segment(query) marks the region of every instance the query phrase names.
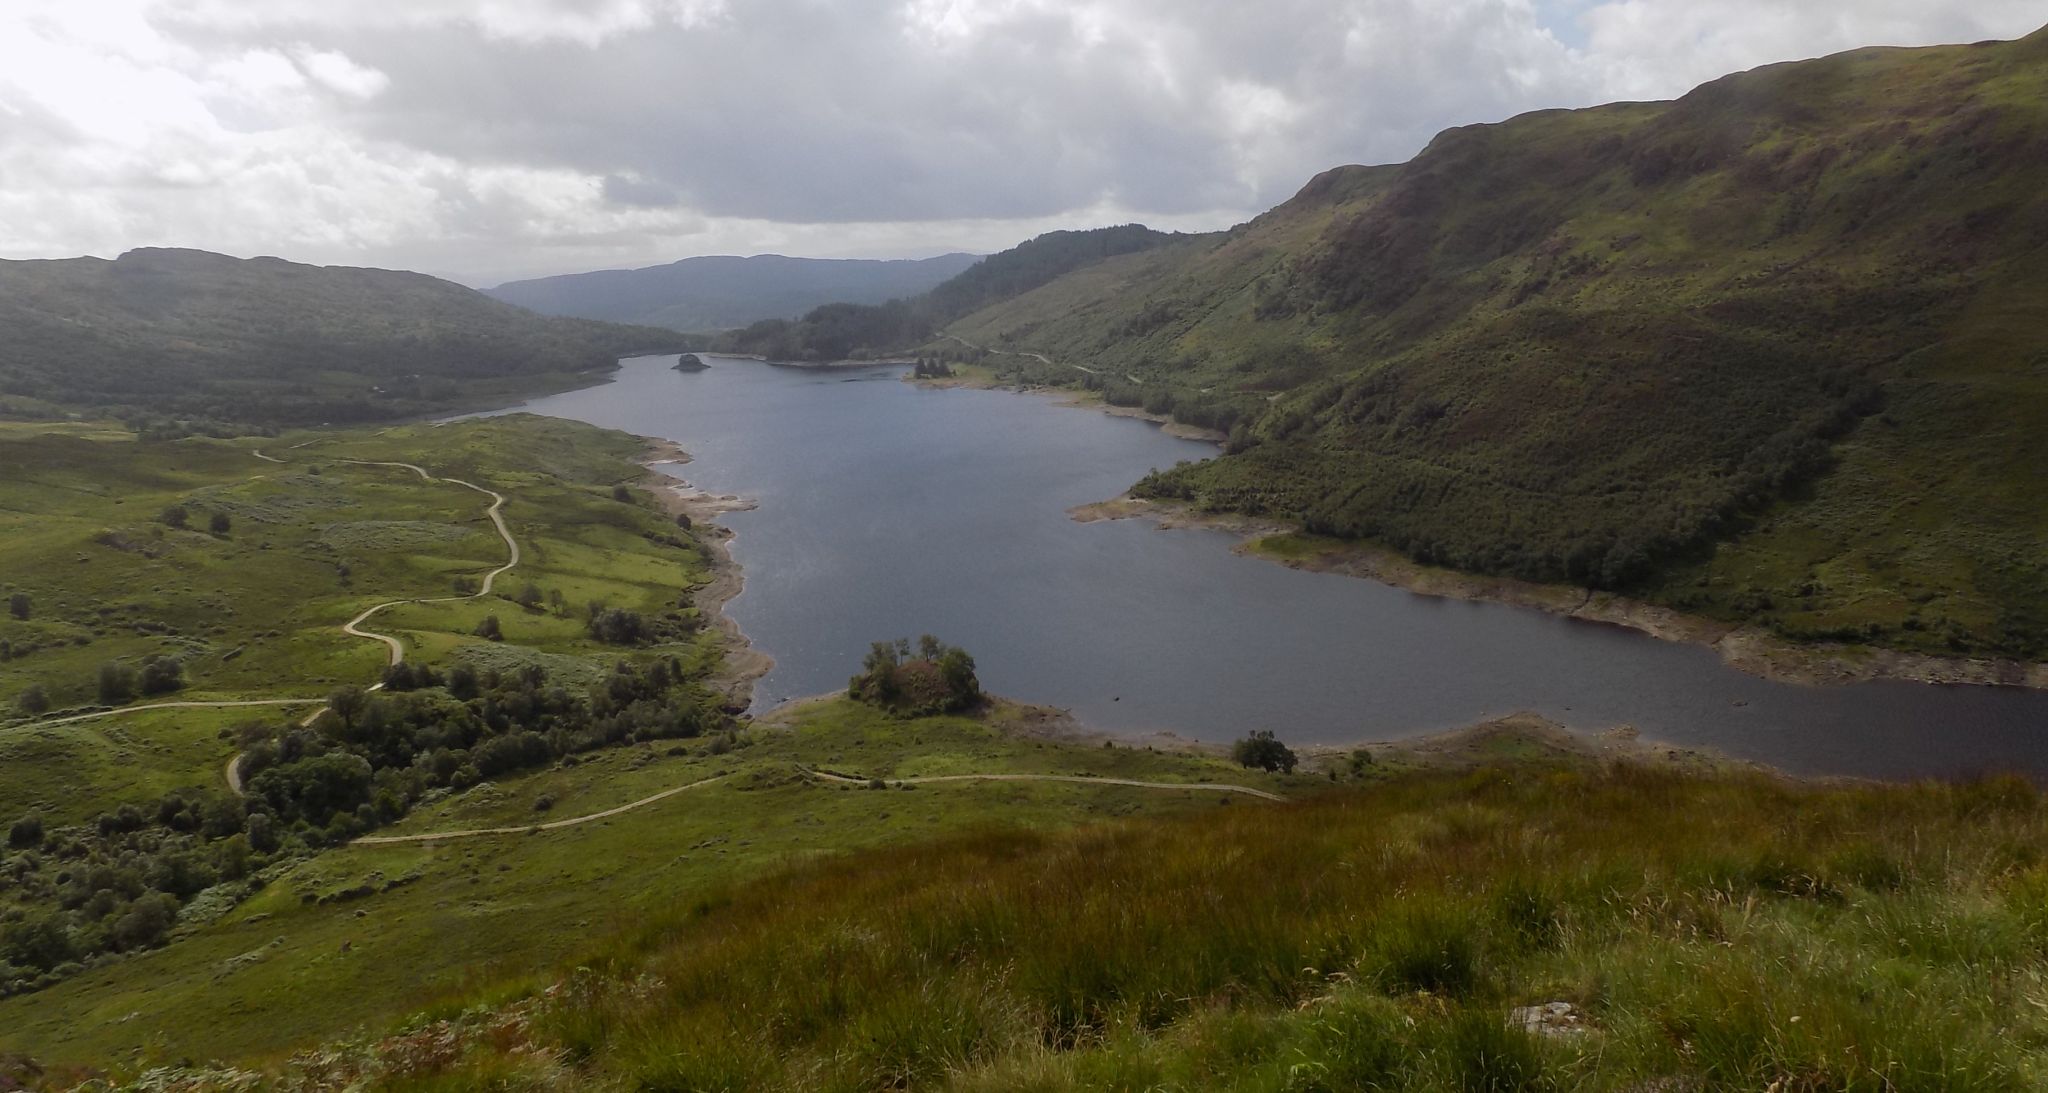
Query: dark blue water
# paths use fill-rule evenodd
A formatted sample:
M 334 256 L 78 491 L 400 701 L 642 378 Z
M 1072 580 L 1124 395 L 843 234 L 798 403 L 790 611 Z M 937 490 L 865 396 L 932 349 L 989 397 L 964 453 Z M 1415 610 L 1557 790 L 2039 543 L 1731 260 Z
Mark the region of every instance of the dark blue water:
M 1156 427 L 1009 392 L 922 389 L 899 381 L 900 368 L 823 372 L 712 357 L 706 372 L 678 373 L 666 358 L 629 361 L 611 384 L 539 400 L 521 408 L 677 441 L 695 460 L 671 471 L 703 489 L 756 499 L 759 509 L 727 516 L 747 585 L 728 610 L 778 665 L 757 690 L 757 707 L 844 687 L 871 641 L 930 632 L 972 651 L 991 691 L 1071 709 L 1088 726 L 1124 733 L 1165 729 L 1215 742 L 1267 727 L 1295 743 L 1396 739 L 1526 709 L 1588 731 L 1629 723 L 1652 739 L 1713 748 L 1801 773 L 1904 777 L 2016 770 L 2048 777 L 2048 692 L 1883 682 L 1821 688 L 1770 682 L 1724 666 L 1714 651 L 1530 610 L 1425 597 L 1357 578 L 1301 572 L 1233 555 L 1225 532 L 1158 530 L 1144 521 L 1074 524 L 1068 508 L 1116 496 L 1149 469 L 1213 456 L 1213 447 L 1166 436 Z

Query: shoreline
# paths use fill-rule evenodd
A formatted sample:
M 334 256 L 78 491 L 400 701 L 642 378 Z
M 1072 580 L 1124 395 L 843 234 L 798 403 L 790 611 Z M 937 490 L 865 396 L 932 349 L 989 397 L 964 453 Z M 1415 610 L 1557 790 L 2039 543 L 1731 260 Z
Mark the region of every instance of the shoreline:
M 1728 666 L 1773 681 L 1815 686 L 1829 686 L 1883 680 L 1943 685 L 1974 685 L 2048 689 L 2048 664 L 1981 658 L 1946 657 L 1862 646 L 1796 643 L 1750 624 L 1719 621 L 1593 589 L 1465 573 L 1424 565 L 1386 548 L 1336 543 L 1312 553 L 1285 556 L 1258 548 L 1269 537 L 1301 533 L 1299 527 L 1280 520 L 1199 512 L 1185 505 L 1125 496 L 1069 509 L 1069 518 L 1082 523 L 1104 520 L 1147 519 L 1163 530 L 1190 528 L 1225 531 L 1241 537 L 1232 552 L 1296 569 L 1368 579 L 1421 595 L 1530 608 L 1583 621 L 1625 627 L 1661 640 L 1699 645 L 1715 650 Z
M 1503 753 L 1521 752 L 1513 762 L 1577 761 L 1620 762 L 1698 773 L 1755 773 L 1797 784 L 1849 784 L 1875 781 L 1852 776 L 1794 774 L 1763 762 L 1738 758 L 1709 747 L 1678 744 L 1643 735 L 1634 726 L 1625 724 L 1602 729 L 1580 728 L 1525 710 L 1450 728 L 1431 730 L 1400 738 L 1289 744 L 1307 772 L 1336 769 L 1361 750 L 1371 754 L 1371 767 L 1385 773 L 1480 766 L 1502 761 Z M 1139 748 L 1228 760 L 1232 742 L 1204 742 L 1166 729 L 1129 733 L 1091 727 L 1065 708 L 989 694 L 987 708 L 971 717 L 984 721 L 992 731 L 1021 738 L 1094 747 Z M 788 699 L 753 718 L 756 729 L 785 730 L 803 709 L 845 697 L 841 691 Z
M 1176 421 L 1169 415 L 1149 412 L 1140 407 L 1117 406 L 1107 403 L 1099 393 L 1054 385 L 1032 385 L 1000 382 L 990 375 L 957 372 L 951 377 L 917 377 L 906 373 L 902 382 L 935 390 L 960 389 L 1005 391 L 1049 398 L 1058 407 L 1098 411 L 1109 416 L 1149 422 L 1160 426 L 1162 432 L 1177 438 L 1205 442 L 1221 447 L 1228 437 L 1222 432 Z
M 721 670 L 709 680 L 711 686 L 725 695 L 728 708 L 742 712 L 752 705 L 754 686 L 775 667 L 775 659 L 756 647 L 724 608 L 746 588 L 743 569 L 733 558 L 729 547 L 735 533 L 715 520 L 724 513 L 752 510 L 756 503 L 731 495 L 712 495 L 657 469 L 663 466 L 689 463 L 692 457 L 674 441 L 663 438 L 641 437 L 647 446 L 638 462 L 646 473 L 634 485 L 653 496 L 660 509 L 672 517 L 687 516 L 692 530 L 706 547 L 711 567 L 711 579 L 694 591 L 693 601 L 721 633 L 724 656 Z

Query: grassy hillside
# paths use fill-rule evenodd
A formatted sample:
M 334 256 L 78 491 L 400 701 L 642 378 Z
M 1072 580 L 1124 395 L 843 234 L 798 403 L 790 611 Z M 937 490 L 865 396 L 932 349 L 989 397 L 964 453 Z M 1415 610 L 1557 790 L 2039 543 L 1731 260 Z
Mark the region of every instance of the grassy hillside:
M 144 249 L 111 260 L 0 261 L 0 416 L 47 417 L 69 412 L 159 423 L 180 419 L 248 425 L 304 425 L 382 420 L 574 384 L 583 373 L 610 371 L 619 355 L 681 347 L 675 332 L 533 315 L 461 286 L 410 272 L 299 265 L 273 258 L 243 260 L 197 251 Z
M 1313 531 L 1382 541 L 1429 563 L 1615 588 L 1718 617 L 1759 619 L 1795 636 L 1870 640 L 1933 651 L 2048 657 L 2048 585 L 2035 548 L 2048 529 L 2048 386 L 2042 326 L 2028 304 L 2048 291 L 2048 214 L 2036 197 L 2048 176 L 2048 31 L 2018 42 L 1915 50 L 1870 50 L 1728 76 L 1675 101 L 1542 113 L 1446 132 L 1409 164 L 1328 171 L 1287 204 L 1231 233 L 1106 262 L 964 319 L 949 332 L 973 343 L 1046 355 L 1002 358 L 1008 378 L 1079 385 L 1234 434 L 1227 457 L 1148 479 L 1140 491 L 1218 508 L 1293 517 Z
M 487 600 L 401 606 L 380 617 L 380 628 L 400 635 L 411 656 L 433 664 L 461 654 L 504 658 L 507 646 L 576 657 L 604 649 L 586 634 L 581 613 L 592 599 L 650 614 L 697 615 L 678 595 L 709 578 L 707 559 L 653 506 L 614 500 L 610 488 L 636 476 L 640 440 L 564 421 L 521 416 L 369 433 L 307 433 L 260 441 L 142 441 L 123 435 L 92 438 L 32 425 L 0 426 L 0 461 L 13 470 L 0 489 L 0 590 L 27 598 L 26 618 L 0 613 L 0 722 L 13 715 L 24 692 L 38 687 L 57 710 L 93 704 L 100 666 L 171 655 L 183 665 L 184 697 L 265 697 L 284 679 L 315 697 L 342 683 L 373 683 L 386 662 L 383 648 L 339 630 L 359 610 L 385 600 L 456 595 L 458 584 L 504 562 L 506 551 L 482 513 L 488 500 L 457 485 L 424 482 L 403 469 L 354 465 L 345 461 L 401 459 L 502 491 L 525 558 Z M 505 642 L 487 642 L 471 633 L 487 612 L 502 616 Z M 527 583 L 561 594 L 560 605 L 512 603 Z M 172 508 L 184 509 L 183 527 L 165 522 Z M 225 532 L 210 530 L 215 515 L 229 519 Z
M 121 1067 L 191 1058 L 262 1062 L 362 1026 L 377 1031 L 502 979 L 524 982 L 616 932 L 697 904 L 728 885 L 857 849 L 915 842 L 964 831 L 1054 829 L 1087 819 L 1216 810 L 1222 795 L 1068 783 L 939 784 L 909 790 L 828 783 L 805 773 L 816 767 L 881 779 L 959 773 L 1054 773 L 1178 782 L 1227 781 L 1280 787 L 1307 782 L 1243 771 L 1212 758 L 1116 748 L 1021 731 L 1035 722 L 1022 712 L 903 721 L 844 701 L 806 707 L 735 738 L 654 742 L 593 753 L 578 762 L 488 784 L 425 805 L 381 836 L 528 824 L 593 813 L 722 774 L 721 781 L 609 819 L 530 835 L 335 849 L 281 871 L 254 897 L 160 949 L 114 961 L 51 988 L 0 1002 L 0 1051 L 26 1052 L 45 1063 Z M 334 894 L 367 884 L 372 891 L 337 900 Z
M 697 600 L 717 557 L 707 541 L 630 487 L 645 441 L 580 425 L 526 416 L 440 426 L 281 437 L 272 455 L 249 442 L 137 440 L 125 432 L 61 426 L 0 427 L 0 449 L 16 472 L 0 490 L 0 565 L 10 576 L 0 637 L 0 823 L 7 831 L 0 871 L 0 995 L 32 994 L 159 948 L 263 891 L 272 877 L 441 796 L 624 742 L 725 732 L 725 640 Z M 362 461 L 418 460 L 437 477 Z M 517 563 L 503 572 L 512 550 L 490 518 L 496 514 L 518 547 Z
M 919 295 L 978 262 L 978 255 L 950 254 L 922 260 L 834 260 L 786 257 L 778 255 L 695 257 L 664 265 L 632 270 L 610 270 L 511 282 L 486 291 L 491 297 L 545 314 L 659 326 L 681 331 L 714 331 L 745 326 L 761 319 L 791 319 L 827 303 L 881 304 L 889 300 Z
M 2027 785 L 1814 787 L 1751 775 L 1520 759 L 1467 770 L 1406 772 L 1286 805 L 1222 806 L 1059 831 L 1009 829 L 793 864 L 768 879 L 695 891 L 581 951 L 556 978 L 484 987 L 401 1031 L 301 1055 L 289 1072 L 300 1083 L 384 1089 L 1527 1090 L 1996 1090 L 2036 1088 L 2048 1077 L 2048 1027 L 2036 1002 L 2048 970 L 2048 878 L 2039 859 L 2048 811 Z M 1532 1030 L 1518 1007 L 1556 1005 L 1558 1016 Z

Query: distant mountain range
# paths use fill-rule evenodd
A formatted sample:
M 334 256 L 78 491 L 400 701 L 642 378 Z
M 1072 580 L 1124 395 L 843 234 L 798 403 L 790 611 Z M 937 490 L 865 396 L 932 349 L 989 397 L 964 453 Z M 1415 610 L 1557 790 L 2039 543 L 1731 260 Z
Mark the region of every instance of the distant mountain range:
M 762 319 L 793 318 L 826 303 L 878 304 L 893 299 L 920 295 L 978 263 L 980 256 L 956 253 L 920 260 L 852 260 L 797 258 L 777 255 L 692 257 L 670 264 L 631 270 L 610 270 L 510 282 L 485 291 L 492 297 L 544 314 L 659 326 L 681 331 L 711 331 L 742 327 Z
M 813 308 L 798 319 L 766 318 L 718 339 L 718 348 L 785 360 L 831 360 L 879 348 L 901 348 L 925 341 L 949 322 L 1047 284 L 1068 273 L 1120 256 L 1144 252 L 1188 239 L 1187 235 L 1159 232 L 1138 224 L 1049 232 L 973 263 L 969 268 L 921 294 L 894 298 L 880 304 L 840 301 Z
M 260 425 L 381 420 L 560 386 L 579 373 L 612 369 L 622 353 L 684 349 L 687 339 L 668 330 L 535 315 L 460 285 L 413 272 L 305 265 L 268 257 L 245 260 L 197 250 L 138 249 L 111 261 L 90 257 L 45 261 L 0 261 L 0 415 L 39 416 L 58 411 L 141 420 L 177 418 Z

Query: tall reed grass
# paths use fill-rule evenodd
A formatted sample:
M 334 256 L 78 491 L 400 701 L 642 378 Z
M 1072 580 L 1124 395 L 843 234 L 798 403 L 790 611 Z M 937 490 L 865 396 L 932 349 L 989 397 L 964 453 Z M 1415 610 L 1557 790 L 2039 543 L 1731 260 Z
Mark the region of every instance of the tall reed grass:
M 1417 775 L 1278 808 L 1231 805 L 1188 819 L 1124 822 L 1065 833 L 995 832 L 805 865 L 684 909 L 603 944 L 541 1001 L 517 1045 L 482 1044 L 458 1062 L 385 1075 L 388 1088 L 575 1086 L 647 1090 L 1105 1089 L 1384 1090 L 1998 1090 L 2042 1087 L 2048 1038 L 2048 812 L 2027 784 L 1810 787 L 1749 774 L 1699 776 L 1618 765 L 1601 771 L 1513 770 Z M 1568 1000 L 1585 1015 L 1586 1031 L 1537 1037 L 1507 1023 L 1511 1006 Z

